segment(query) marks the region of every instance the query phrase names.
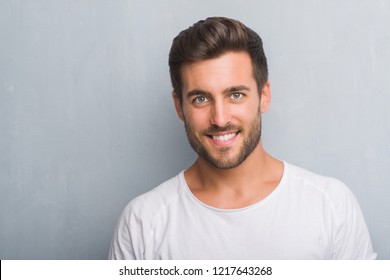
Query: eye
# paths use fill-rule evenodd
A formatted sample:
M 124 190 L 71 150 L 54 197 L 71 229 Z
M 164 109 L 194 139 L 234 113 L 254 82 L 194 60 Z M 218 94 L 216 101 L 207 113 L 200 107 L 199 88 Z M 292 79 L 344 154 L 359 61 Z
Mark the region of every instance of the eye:
M 239 92 L 235 92 L 237 93 L 232 93 L 231 95 L 231 99 L 236 100 L 241 99 L 243 96 L 243 94 Z
M 193 103 L 201 104 L 206 102 L 209 100 L 204 96 L 198 96 L 193 99 Z

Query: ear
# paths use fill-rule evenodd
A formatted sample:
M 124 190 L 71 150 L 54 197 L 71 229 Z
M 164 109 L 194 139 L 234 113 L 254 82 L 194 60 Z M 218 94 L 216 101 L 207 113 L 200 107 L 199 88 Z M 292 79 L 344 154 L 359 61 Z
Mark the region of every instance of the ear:
M 261 103 L 260 105 L 261 113 L 263 113 L 267 112 L 270 106 L 271 100 L 271 92 L 270 83 L 268 80 L 265 85 L 263 87 L 261 94 Z
M 184 117 L 182 108 L 182 104 L 181 104 L 180 100 L 175 91 L 173 91 L 172 94 L 173 99 L 175 108 L 178 116 L 180 120 L 184 121 Z

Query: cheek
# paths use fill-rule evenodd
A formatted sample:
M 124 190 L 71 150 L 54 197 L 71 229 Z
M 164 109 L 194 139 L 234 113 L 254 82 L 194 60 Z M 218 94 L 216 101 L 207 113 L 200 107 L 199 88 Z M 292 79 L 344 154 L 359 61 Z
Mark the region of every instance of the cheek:
M 188 108 L 189 107 L 185 108 L 184 109 L 184 115 L 187 122 L 191 124 L 191 126 L 195 128 L 202 127 L 208 124 L 209 122 L 209 115 L 208 110 L 204 108 L 200 109 Z
M 235 115 L 237 119 L 244 123 L 246 123 L 253 120 L 253 119 L 259 115 L 259 104 L 255 102 L 251 102 L 241 106 L 238 106 L 232 110 L 232 113 L 234 117 Z

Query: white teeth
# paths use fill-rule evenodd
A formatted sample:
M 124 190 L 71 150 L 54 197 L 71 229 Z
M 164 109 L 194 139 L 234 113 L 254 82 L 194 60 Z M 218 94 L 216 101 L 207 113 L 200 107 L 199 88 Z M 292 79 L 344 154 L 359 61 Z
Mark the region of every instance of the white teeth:
M 214 140 L 222 142 L 227 141 L 233 138 L 236 134 L 237 133 L 230 133 L 232 134 L 228 134 L 220 136 L 215 136 L 214 134 L 213 138 Z

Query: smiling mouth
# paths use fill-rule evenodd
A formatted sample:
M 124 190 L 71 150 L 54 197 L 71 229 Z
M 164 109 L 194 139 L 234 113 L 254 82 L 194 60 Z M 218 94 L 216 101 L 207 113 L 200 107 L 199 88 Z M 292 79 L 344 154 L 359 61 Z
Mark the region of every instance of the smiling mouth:
M 223 142 L 227 141 L 231 139 L 238 134 L 236 133 L 229 133 L 231 134 L 219 135 L 215 135 L 211 138 L 214 138 L 212 139 L 218 141 Z
M 238 130 L 237 132 L 225 133 L 227 134 L 219 135 L 207 135 L 207 136 L 215 141 L 220 142 L 227 142 L 233 138 L 240 133 L 239 132 Z

